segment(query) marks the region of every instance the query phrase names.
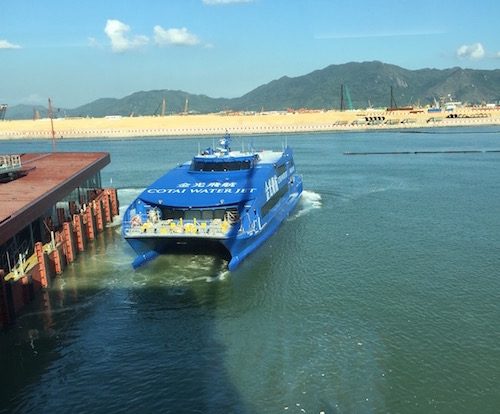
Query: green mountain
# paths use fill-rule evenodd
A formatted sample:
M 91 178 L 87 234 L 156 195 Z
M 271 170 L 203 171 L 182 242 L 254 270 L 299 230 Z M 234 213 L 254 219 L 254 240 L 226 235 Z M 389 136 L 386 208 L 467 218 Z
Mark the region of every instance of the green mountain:
M 182 91 L 162 90 L 154 90 L 152 91 L 142 91 L 134 93 L 121 99 L 109 98 L 100 99 L 90 103 L 71 110 L 65 111 L 72 116 L 83 116 L 100 117 L 108 115 L 120 115 L 124 116 L 155 115 L 161 114 L 162 110 L 163 98 L 165 101 L 165 113 L 177 113 L 184 112 L 187 104 L 187 111 L 205 113 L 221 110 L 224 108 L 229 99 L 216 99 L 203 95 L 193 95 Z
M 110 115 L 134 116 L 160 114 L 162 110 L 162 102 L 165 98 L 166 113 L 180 113 L 185 111 L 186 105 L 189 112 L 198 113 L 209 113 L 229 110 L 238 111 L 285 110 L 289 108 L 327 109 L 340 108 L 341 84 L 344 88 L 345 108 L 383 107 L 391 106 L 391 94 L 397 106 L 428 105 L 443 99 L 473 104 L 500 102 L 500 70 L 479 70 L 465 69 L 457 67 L 443 70 L 432 69 L 409 70 L 393 65 L 375 61 L 373 62 L 354 62 L 337 65 L 332 65 L 305 75 L 292 78 L 286 76 L 263 85 L 238 98 L 211 98 L 205 95 L 195 95 L 181 91 L 165 90 L 143 91 L 134 93 L 121 99 L 109 98 L 100 99 L 74 109 L 60 109 L 56 115 L 63 116 L 87 116 L 98 117 Z M 15 107 L 7 109 L 6 119 L 32 118 L 33 114 L 33 107 Z M 46 114 L 47 110 L 38 108 L 40 113 Z
M 329 66 L 306 75 L 293 78 L 284 77 L 259 87 L 240 98 L 233 100 L 236 109 L 260 110 L 263 106 L 265 110 L 282 110 L 288 108 L 340 108 L 340 89 L 342 84 L 352 100 L 352 108 L 365 108 L 369 106 L 382 107 L 391 107 L 391 86 L 393 90 L 393 98 L 398 106 L 434 104 L 434 100 L 439 101 L 442 97 L 474 104 L 489 102 L 496 102 L 500 100 L 500 70 L 475 70 L 456 68 L 442 70 L 432 69 L 407 70 L 397 66 L 378 62 L 364 62 Z M 348 106 L 347 94 L 344 92 L 345 105 Z
M 47 107 L 40 105 L 34 105 L 34 106 L 23 104 L 13 106 L 11 107 L 9 106 L 6 111 L 5 119 L 32 119 L 38 116 L 42 118 L 47 117 L 48 111 Z

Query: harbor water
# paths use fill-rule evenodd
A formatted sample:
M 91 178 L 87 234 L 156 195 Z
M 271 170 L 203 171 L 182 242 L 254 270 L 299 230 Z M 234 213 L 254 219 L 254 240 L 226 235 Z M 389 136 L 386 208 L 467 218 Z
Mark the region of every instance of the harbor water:
M 130 266 L 135 254 L 121 237 L 118 219 L 44 293 L 26 307 L 14 326 L 0 333 L 0 413 L 322 413 L 498 413 L 500 406 L 500 152 L 486 152 L 500 149 L 499 127 L 456 129 L 433 129 L 416 131 L 233 137 L 233 145 L 278 150 L 286 141 L 294 150 L 296 168 L 303 176 L 305 190 L 299 206 L 273 237 L 233 272 L 226 271 L 227 262 L 212 256 L 166 255 L 135 271 Z M 112 162 L 102 173 L 103 185 L 118 187 L 122 212 L 141 190 L 179 162 L 187 161 L 198 149 L 212 145 L 212 138 L 179 139 L 141 138 L 121 140 L 57 140 L 58 151 L 109 151 Z M 51 141 L 0 141 L 0 153 L 51 151 Z M 344 152 L 400 152 L 436 151 L 424 154 L 388 154 L 348 156 Z M 477 153 L 441 153 L 448 150 L 481 150 Z

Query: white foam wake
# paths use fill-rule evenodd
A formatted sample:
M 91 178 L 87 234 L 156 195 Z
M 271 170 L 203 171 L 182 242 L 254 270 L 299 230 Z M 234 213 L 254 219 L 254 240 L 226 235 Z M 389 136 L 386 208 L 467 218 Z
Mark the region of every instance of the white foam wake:
M 301 199 L 298 205 L 298 209 L 296 213 L 292 218 L 297 218 L 302 216 L 316 209 L 320 209 L 322 206 L 322 198 L 320 194 L 312 191 L 305 190 L 302 192 Z
M 118 197 L 120 205 L 119 210 L 119 216 L 115 217 L 112 223 L 108 224 L 108 227 L 114 227 L 121 226 L 123 217 L 123 215 L 130 204 L 140 194 L 144 191 L 144 188 L 123 188 L 118 190 Z

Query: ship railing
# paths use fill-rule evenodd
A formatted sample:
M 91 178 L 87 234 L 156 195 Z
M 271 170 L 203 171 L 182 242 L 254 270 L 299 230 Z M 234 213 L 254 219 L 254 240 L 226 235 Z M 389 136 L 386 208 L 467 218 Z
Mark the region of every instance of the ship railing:
M 21 156 L 19 155 L 0 155 L 0 172 L 8 172 L 14 170 L 20 169 L 22 165 L 21 160 Z
M 162 220 L 147 220 L 143 222 L 135 216 L 131 221 L 124 222 L 126 236 L 162 236 L 166 237 L 185 236 L 213 238 L 226 237 L 233 226 L 229 221 L 220 219 L 204 220 L 185 220 L 181 219 L 177 220 L 172 219 Z

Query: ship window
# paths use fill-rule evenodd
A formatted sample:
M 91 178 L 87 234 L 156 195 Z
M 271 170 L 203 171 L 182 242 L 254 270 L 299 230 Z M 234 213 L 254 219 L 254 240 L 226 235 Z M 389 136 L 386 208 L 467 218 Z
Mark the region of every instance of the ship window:
M 197 220 L 201 219 L 201 211 L 199 210 L 189 210 L 185 211 L 184 217 L 186 220 L 190 220 L 197 219 Z
M 276 167 L 276 174 L 278 177 L 285 173 L 287 168 L 285 163 L 282 164 Z
M 165 219 L 178 219 L 183 218 L 184 215 L 182 210 L 176 209 L 163 208 L 162 210 L 161 208 L 161 216 Z
M 218 210 L 214 210 L 214 219 L 219 219 L 223 220 L 224 219 L 225 211 L 224 209 L 216 209 Z
M 224 219 L 236 222 L 239 218 L 239 213 L 237 207 L 233 207 L 226 209 L 191 209 L 187 210 L 167 208 L 161 208 L 161 216 L 164 221 L 169 219 L 176 220 L 183 219 L 188 221 L 193 219 L 205 221 L 216 219 L 224 220 Z
M 230 208 L 226 210 L 226 214 L 225 216 L 226 220 L 230 223 L 234 223 L 238 222 L 240 218 L 239 213 L 237 208 Z
M 230 171 L 245 170 L 250 169 L 252 164 L 250 160 L 242 160 L 244 161 L 221 162 L 207 162 L 193 161 L 191 165 L 191 171 L 201 171 L 205 172 L 209 171 Z
M 201 210 L 201 219 L 204 220 L 209 220 L 213 219 L 213 214 L 212 210 Z
M 269 212 L 288 191 L 288 185 L 285 185 L 276 193 L 263 205 L 261 209 L 261 213 L 262 217 L 266 216 Z

